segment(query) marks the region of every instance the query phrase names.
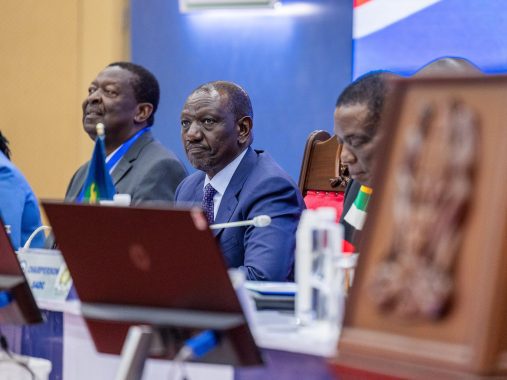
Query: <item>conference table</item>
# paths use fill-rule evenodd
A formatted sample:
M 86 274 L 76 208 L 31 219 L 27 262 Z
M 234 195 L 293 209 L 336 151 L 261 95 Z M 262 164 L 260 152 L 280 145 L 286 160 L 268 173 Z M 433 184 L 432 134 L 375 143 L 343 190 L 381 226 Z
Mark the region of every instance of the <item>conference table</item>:
M 251 328 L 257 344 L 260 348 L 265 362 L 265 366 L 255 367 L 234 368 L 230 366 L 196 363 L 186 363 L 183 367 L 174 365 L 172 361 L 157 359 L 147 359 L 142 379 L 181 379 L 182 371 L 187 374 L 187 379 L 192 380 L 206 379 L 211 380 L 296 379 L 307 379 L 324 380 L 337 378 L 336 371 L 329 360 L 335 355 L 339 329 L 330 330 L 320 326 L 301 328 L 296 327 L 294 315 L 289 312 L 273 311 L 255 311 L 255 323 Z M 46 323 L 31 326 L 2 328 L 14 352 L 25 355 L 46 358 L 52 362 L 53 369 L 50 375 L 51 380 L 113 379 L 120 363 L 120 356 L 97 353 L 81 313 L 79 300 L 61 302 L 49 301 L 38 301 L 46 319 Z

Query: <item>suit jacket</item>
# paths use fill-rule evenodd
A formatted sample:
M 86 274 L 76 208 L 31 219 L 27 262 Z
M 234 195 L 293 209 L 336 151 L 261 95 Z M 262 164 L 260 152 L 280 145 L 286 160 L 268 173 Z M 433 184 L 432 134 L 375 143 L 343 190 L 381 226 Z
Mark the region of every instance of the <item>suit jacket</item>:
M 33 192 L 25 178 L 22 174 L 4 154 L 0 151 L 0 217 L 6 225 L 10 225 L 10 238 L 13 246 L 16 250 L 24 245 L 36 228 L 41 227 L 41 220 L 38 202 Z M 43 247 L 44 243 L 44 238 L 42 233 L 38 233 L 32 241 L 31 247 L 38 248 Z
M 212 230 L 220 244 L 227 266 L 238 267 L 245 272 L 248 280 L 284 281 L 292 278 L 294 261 L 295 233 L 304 204 L 300 192 L 295 184 L 267 153 L 249 148 L 235 172 L 222 198 L 215 223 L 249 220 L 256 216 L 266 214 L 273 219 L 268 227 L 256 227 L 252 226 Z M 201 171 L 189 176 L 181 183 L 176 192 L 176 202 L 181 203 L 202 204 L 205 173 Z
M 184 167 L 174 154 L 165 148 L 153 137 L 152 133 L 148 131 L 140 136 L 120 160 L 112 172 L 112 177 L 117 193 L 131 194 L 133 205 L 149 202 L 162 202 L 173 201 L 176 188 L 187 174 Z M 75 200 L 81 191 L 86 179 L 89 162 L 79 168 L 72 178 L 68 187 L 65 198 L 67 200 Z
M 351 243 L 355 245 L 357 250 L 357 245 L 359 241 L 359 232 L 354 227 L 344 220 L 344 218 L 354 202 L 360 190 L 361 184 L 355 180 L 351 180 L 347 186 L 344 197 L 344 202 L 343 211 L 340 219 L 340 223 L 344 226 L 344 239 Z

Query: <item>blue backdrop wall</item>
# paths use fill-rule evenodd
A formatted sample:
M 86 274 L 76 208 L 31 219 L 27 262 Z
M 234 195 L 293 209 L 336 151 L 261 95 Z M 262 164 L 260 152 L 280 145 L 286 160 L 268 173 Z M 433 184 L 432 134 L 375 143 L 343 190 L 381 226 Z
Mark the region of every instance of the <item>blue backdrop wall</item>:
M 297 181 L 305 141 L 308 134 L 315 129 L 332 131 L 334 104 L 339 93 L 351 81 L 352 51 L 352 1 L 330 0 L 294 1 L 283 0 L 281 9 L 258 11 L 207 12 L 180 14 L 177 0 L 131 0 L 132 60 L 150 69 L 159 79 L 162 91 L 160 108 L 157 112 L 154 133 L 163 143 L 180 157 L 189 170 L 193 170 L 186 159 L 180 139 L 179 114 L 186 98 L 193 89 L 202 83 L 214 80 L 229 80 L 240 84 L 250 94 L 254 110 L 254 148 L 267 150 Z
M 387 0 L 368 0 L 356 6 L 354 20 L 355 51 L 354 56 L 354 77 L 359 76 L 371 70 L 386 69 L 405 75 L 412 75 L 415 71 L 429 62 L 441 56 L 460 56 L 470 60 L 486 73 L 503 73 L 507 71 L 507 1 L 503 0 L 478 1 L 474 0 L 419 0 L 413 3 L 423 4 L 419 9 L 415 8 L 411 11 L 403 12 L 411 6 Z M 380 27 L 372 29 L 370 26 L 374 23 Z

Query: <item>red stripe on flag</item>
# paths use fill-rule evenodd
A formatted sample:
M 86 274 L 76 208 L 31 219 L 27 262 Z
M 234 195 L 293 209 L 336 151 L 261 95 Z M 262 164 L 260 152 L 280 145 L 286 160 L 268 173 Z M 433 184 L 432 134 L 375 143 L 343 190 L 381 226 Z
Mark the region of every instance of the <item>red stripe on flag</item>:
M 371 0 L 354 0 L 353 7 L 355 8 L 360 6 L 368 2 L 373 1 Z

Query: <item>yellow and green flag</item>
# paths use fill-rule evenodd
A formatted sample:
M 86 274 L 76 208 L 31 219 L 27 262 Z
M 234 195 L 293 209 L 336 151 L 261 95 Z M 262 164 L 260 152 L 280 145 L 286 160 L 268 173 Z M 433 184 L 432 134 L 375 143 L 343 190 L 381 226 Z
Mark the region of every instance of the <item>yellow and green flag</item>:
M 87 203 L 97 203 L 101 200 L 112 200 L 116 192 L 111 176 L 106 167 L 104 137 L 99 135 L 96 139 L 95 146 L 89 166 L 87 175 L 84 186 L 79 198 L 80 202 Z

